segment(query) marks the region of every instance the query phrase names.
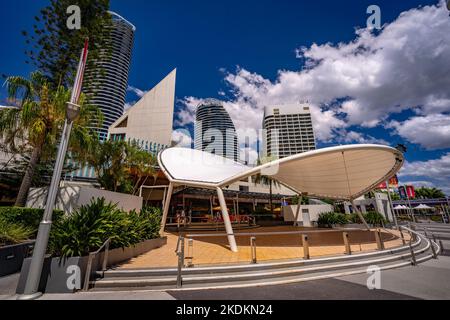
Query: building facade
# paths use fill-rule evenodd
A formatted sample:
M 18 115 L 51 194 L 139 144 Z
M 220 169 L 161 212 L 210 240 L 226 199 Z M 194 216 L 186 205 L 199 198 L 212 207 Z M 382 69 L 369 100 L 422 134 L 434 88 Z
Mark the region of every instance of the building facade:
M 143 149 L 156 155 L 160 150 L 170 146 L 173 127 L 173 118 L 175 98 L 176 68 L 152 89 L 145 94 L 135 105 L 130 108 L 110 126 L 108 131 L 109 139 L 114 140 L 123 140 L 129 142 L 133 142 Z
M 232 120 L 223 106 L 221 101 L 214 99 L 207 99 L 198 106 L 196 113 L 196 119 L 194 127 L 195 149 L 209 152 L 215 154 L 237 161 L 239 160 L 239 148 L 236 130 Z
M 268 157 L 281 158 L 287 157 L 296 154 L 316 149 L 315 136 L 311 116 L 309 104 L 288 104 L 284 105 L 265 106 L 263 122 L 263 155 Z
M 95 128 L 98 132 L 101 139 L 106 139 L 109 127 L 123 114 L 128 83 L 128 77 L 134 40 L 135 26 L 116 13 L 110 12 L 112 19 L 112 25 L 105 28 L 105 32 L 109 33 L 107 48 L 101 50 L 98 61 L 95 61 L 95 68 L 87 69 L 85 73 L 85 83 L 89 84 L 83 87 L 83 92 L 87 97 L 89 103 L 96 106 L 102 111 L 104 119 L 102 125 Z

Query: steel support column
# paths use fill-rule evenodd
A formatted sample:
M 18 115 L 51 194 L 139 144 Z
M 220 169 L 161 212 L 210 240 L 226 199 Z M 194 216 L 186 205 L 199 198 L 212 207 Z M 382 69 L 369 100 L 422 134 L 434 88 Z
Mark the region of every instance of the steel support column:
M 231 251 L 236 252 L 238 252 L 237 246 L 234 235 L 230 219 L 228 214 L 227 207 L 223 191 L 220 187 L 216 188 L 219 200 L 223 218 L 226 231 Z

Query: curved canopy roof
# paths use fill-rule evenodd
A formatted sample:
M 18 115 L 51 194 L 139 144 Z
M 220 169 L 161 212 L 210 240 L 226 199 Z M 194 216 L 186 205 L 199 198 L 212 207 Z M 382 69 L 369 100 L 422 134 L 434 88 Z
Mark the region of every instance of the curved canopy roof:
M 354 199 L 371 190 L 398 172 L 403 163 L 403 156 L 401 152 L 393 148 L 379 145 L 363 144 L 326 148 L 303 153 L 270 162 L 260 166 L 252 168 L 222 157 L 198 150 L 179 148 L 171 148 L 161 151 L 158 156 L 158 160 L 162 169 L 171 182 L 176 184 L 212 188 L 225 186 L 252 175 L 261 174 L 269 176 L 298 193 L 306 193 L 314 196 L 338 199 Z

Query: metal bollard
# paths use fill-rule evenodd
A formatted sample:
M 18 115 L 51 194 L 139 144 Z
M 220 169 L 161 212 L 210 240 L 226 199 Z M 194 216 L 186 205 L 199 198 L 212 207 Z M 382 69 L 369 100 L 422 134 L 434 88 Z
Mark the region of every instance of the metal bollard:
M 252 237 L 250 238 L 251 254 L 251 262 L 252 264 L 256 264 L 257 263 L 256 250 L 256 237 Z
M 345 248 L 346 254 L 351 255 L 352 251 L 351 252 L 351 247 L 349 241 L 349 234 L 347 232 L 343 232 L 343 236 Z
M 384 244 L 381 237 L 381 233 L 379 229 L 378 228 L 375 232 L 375 237 L 377 244 L 378 251 L 379 250 L 384 250 L 385 248 L 384 249 Z
M 188 260 L 187 267 L 192 267 L 193 265 L 193 239 L 191 238 L 189 239 L 188 240 L 188 256 L 186 257 Z
M 184 262 L 184 249 L 185 241 L 184 237 L 181 237 L 181 247 L 177 253 L 178 257 L 177 279 L 176 287 L 178 288 L 182 287 L 182 270 Z
M 309 246 L 308 240 L 308 236 L 306 235 L 302 235 L 303 253 L 304 251 L 304 259 L 310 259 Z
M 403 232 L 402 232 L 401 228 L 399 228 L 401 239 L 404 246 L 406 243 Z
M 415 253 L 412 247 L 412 239 L 409 243 L 409 246 L 411 254 L 411 260 L 412 258 L 411 263 L 414 266 L 418 265 L 417 264 L 415 254 Z
M 435 259 L 439 258 L 437 256 L 436 248 L 434 247 L 434 243 L 430 238 L 430 245 L 432 253 L 434 259 Z

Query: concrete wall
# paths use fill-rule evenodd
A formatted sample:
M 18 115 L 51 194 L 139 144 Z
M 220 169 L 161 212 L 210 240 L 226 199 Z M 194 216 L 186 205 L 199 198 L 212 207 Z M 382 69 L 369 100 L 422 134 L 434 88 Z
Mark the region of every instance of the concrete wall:
M 56 202 L 56 208 L 62 210 L 66 213 L 70 214 L 76 209 L 83 205 L 89 204 L 93 198 L 105 198 L 107 202 L 117 203 L 118 207 L 126 211 L 130 211 L 134 209 L 140 212 L 143 202 L 143 198 L 136 196 L 97 189 L 89 186 L 73 184 L 74 183 L 64 183 L 60 189 Z M 27 201 L 27 207 L 40 208 L 44 208 L 46 200 L 48 188 L 32 188 L 29 193 Z
M 307 222 L 304 218 L 306 217 L 304 213 L 305 210 L 308 210 L 309 214 L 310 222 L 317 222 L 318 218 L 321 213 L 331 212 L 335 210 L 332 205 L 326 204 L 321 205 L 301 205 L 298 217 L 296 221 L 299 222 Z M 297 208 L 297 205 L 291 205 L 289 206 L 283 206 L 283 211 L 284 221 L 289 222 L 295 222 L 295 216 Z
M 359 198 L 354 201 L 355 205 L 360 207 L 363 214 L 369 211 L 366 207 L 373 205 L 376 211 L 383 215 L 388 221 L 393 222 L 393 218 L 387 194 L 381 193 L 375 193 L 375 198 L 369 199 Z M 355 211 L 351 207 L 351 202 L 345 202 L 344 204 L 345 212 L 349 214 Z

